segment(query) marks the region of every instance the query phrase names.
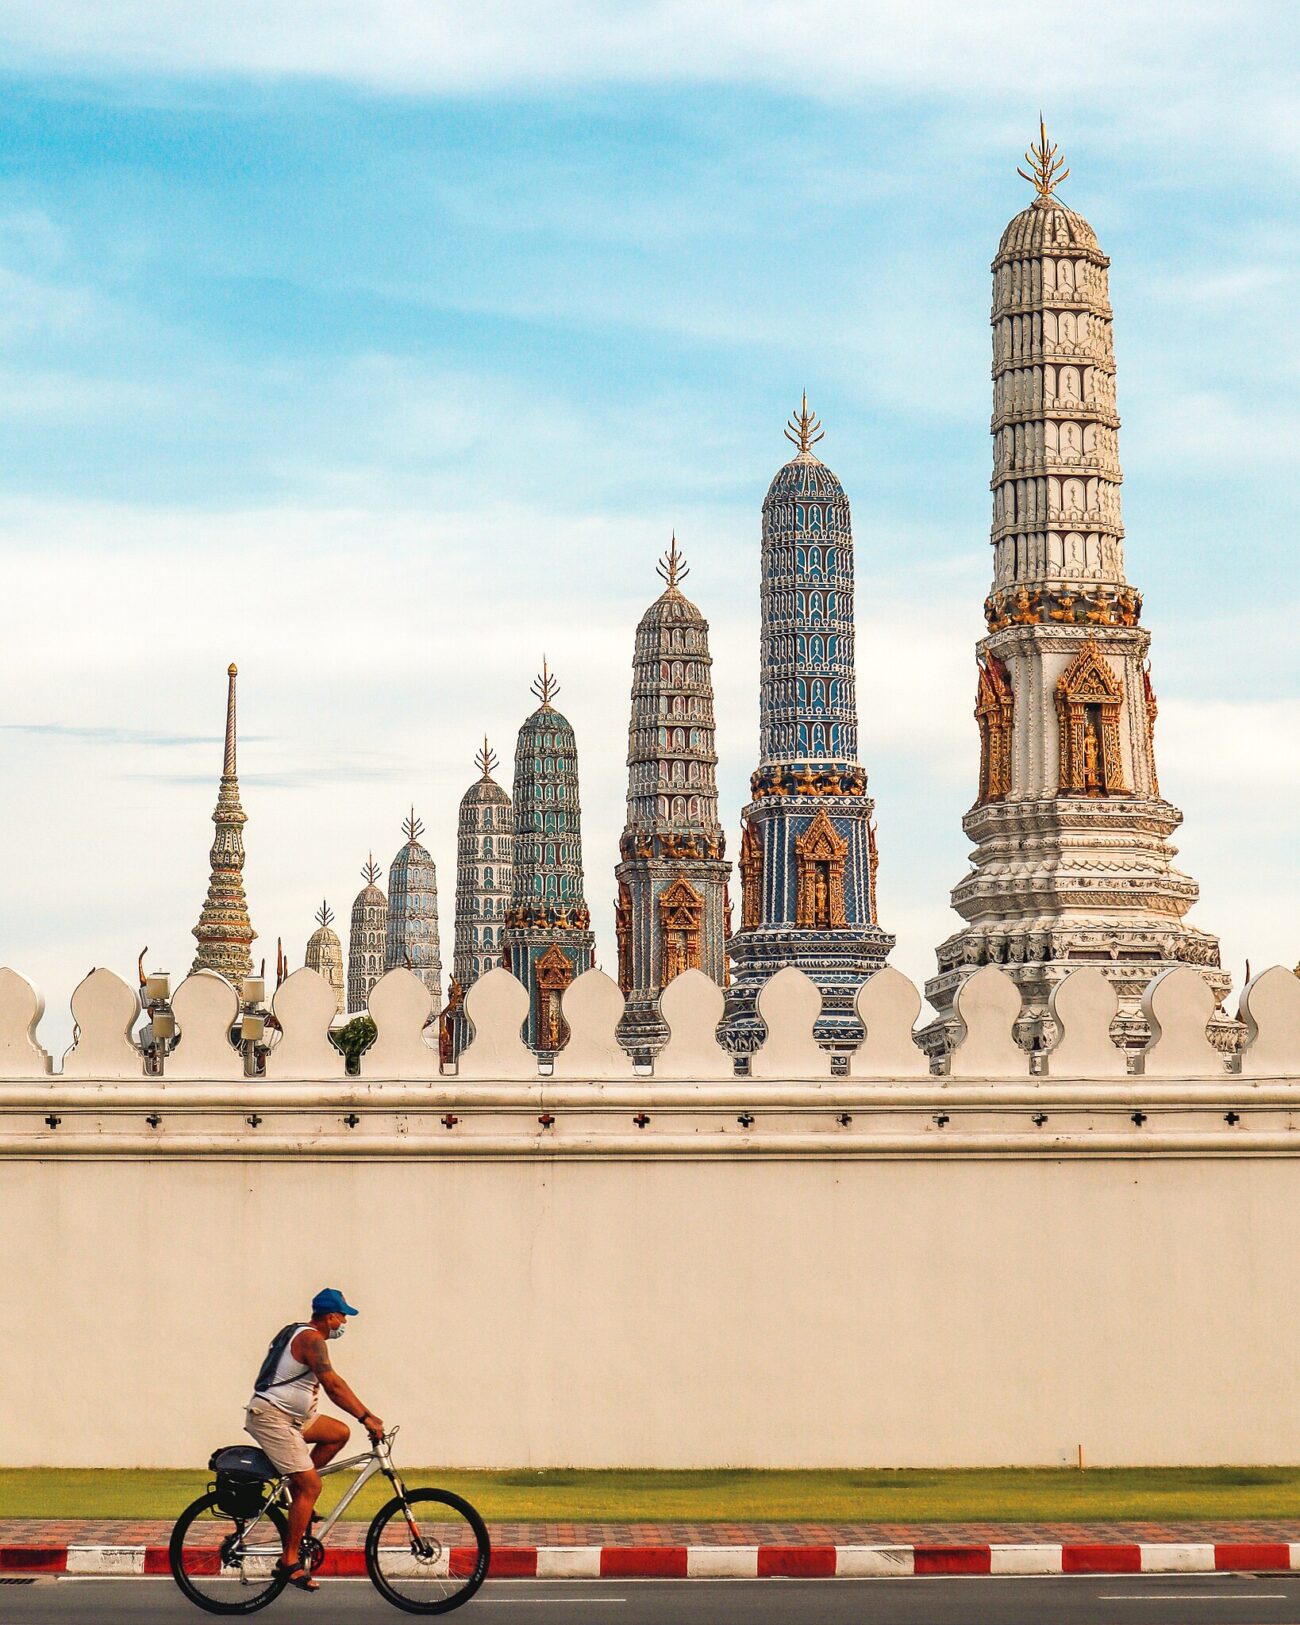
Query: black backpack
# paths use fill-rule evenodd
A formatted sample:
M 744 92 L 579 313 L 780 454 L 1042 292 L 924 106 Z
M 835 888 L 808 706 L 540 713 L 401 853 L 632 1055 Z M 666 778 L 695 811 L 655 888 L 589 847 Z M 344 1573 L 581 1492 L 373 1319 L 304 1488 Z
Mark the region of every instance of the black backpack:
M 254 1383 L 254 1393 L 263 1394 L 271 1388 L 298 1379 L 275 1379 L 274 1374 L 281 1356 L 288 1347 L 298 1329 L 303 1326 L 304 1322 L 296 1321 L 282 1328 L 276 1333 L 269 1346 Z
M 218 1508 L 229 1516 L 241 1518 L 254 1518 L 261 1511 L 266 1499 L 266 1482 L 282 1476 L 267 1455 L 258 1446 L 241 1444 L 217 1449 L 210 1457 L 208 1467 L 215 1475 L 214 1489 Z

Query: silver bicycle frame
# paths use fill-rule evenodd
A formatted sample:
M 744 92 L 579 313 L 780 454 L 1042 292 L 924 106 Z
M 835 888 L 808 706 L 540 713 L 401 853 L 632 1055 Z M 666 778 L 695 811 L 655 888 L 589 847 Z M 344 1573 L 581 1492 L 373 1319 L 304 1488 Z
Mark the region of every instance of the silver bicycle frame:
M 357 1467 L 364 1463 L 352 1484 L 326 1519 L 312 1531 L 313 1538 L 323 1541 L 359 1492 L 377 1474 L 382 1472 L 389 1477 L 399 1495 L 405 1496 L 405 1489 L 392 1464 L 389 1439 L 385 1437 L 371 1443 L 371 1450 L 343 1459 L 334 1461 L 317 1470 L 322 1478 Z M 279 1556 L 282 1549 L 279 1543 L 272 1547 L 248 1545 L 248 1538 L 263 1520 L 265 1514 L 260 1511 L 239 1542 L 238 1550 L 242 1557 Z M 284 1498 L 288 1490 L 288 1477 L 284 1476 L 275 1481 L 267 1499 L 268 1505 Z

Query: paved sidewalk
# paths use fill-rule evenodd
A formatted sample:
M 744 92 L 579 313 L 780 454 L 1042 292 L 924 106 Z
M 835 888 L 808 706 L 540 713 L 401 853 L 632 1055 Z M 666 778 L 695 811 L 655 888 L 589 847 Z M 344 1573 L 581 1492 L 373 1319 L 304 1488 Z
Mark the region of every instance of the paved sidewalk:
M 499 1521 L 487 1520 L 494 1545 L 530 1547 L 687 1546 L 929 1546 L 1081 1544 L 1243 1544 L 1263 1542 L 1300 1543 L 1300 1520 L 1135 1521 L 1071 1523 L 926 1523 L 644 1522 L 640 1523 Z M 0 1546 L 165 1545 L 171 1531 L 171 1521 L 110 1519 L 14 1519 L 0 1519 Z M 332 1529 L 328 1545 L 352 1547 L 363 1544 L 367 1523 L 346 1521 Z

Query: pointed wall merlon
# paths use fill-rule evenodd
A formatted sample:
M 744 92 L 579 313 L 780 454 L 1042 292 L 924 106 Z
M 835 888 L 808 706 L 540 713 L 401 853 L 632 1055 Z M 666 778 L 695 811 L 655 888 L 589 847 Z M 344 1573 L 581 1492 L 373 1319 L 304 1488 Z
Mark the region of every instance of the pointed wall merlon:
M 1281 966 L 1275 966 L 1258 975 L 1248 983 L 1241 996 L 1239 1015 L 1246 1028 L 1241 1060 L 1241 1075 L 1247 1078 L 1300 1076 L 1300 976 Z
M 171 1004 L 177 1026 L 177 1044 L 163 1062 L 163 1076 L 168 1081 L 227 1081 L 244 1077 L 243 1052 L 230 1042 L 230 1032 L 240 1013 L 239 995 L 227 980 L 214 972 L 197 972 L 185 978 L 172 996 Z
M 528 992 L 512 973 L 499 967 L 479 978 L 466 994 L 464 1008 L 473 1035 L 460 1057 L 457 1071 L 460 1078 L 500 1081 L 534 1081 L 537 1076 L 537 1059 L 522 1039 L 521 1031 L 529 1012 Z
M 569 1029 L 569 1037 L 565 1047 L 555 1054 L 552 1074 L 555 1079 L 600 1081 L 632 1078 L 635 1074 L 631 1057 L 618 1042 L 616 1030 L 624 1012 L 624 998 L 616 983 L 605 972 L 592 968 L 576 978 L 563 993 L 561 1004 L 563 1018 Z
M 267 1056 L 266 1075 L 267 1080 L 334 1080 L 346 1076 L 345 1058 L 329 1037 L 331 1024 L 337 1012 L 336 992 L 318 972 L 305 967 L 291 974 L 276 991 L 271 1009 L 282 1031 Z
M 915 1024 L 921 1008 L 921 997 L 913 983 L 895 968 L 886 966 L 869 977 L 857 994 L 856 1009 L 865 1031 L 864 1041 L 850 1057 L 848 1076 L 862 1080 L 915 1080 L 929 1075 L 928 1061 L 914 1040 Z
M 725 1008 L 724 995 L 715 982 L 700 969 L 690 968 L 672 980 L 659 997 L 659 1013 L 669 1030 L 669 1038 L 654 1059 L 653 1070 L 656 1081 L 709 1082 L 730 1080 L 734 1074 L 734 1065 L 730 1055 L 718 1041 L 717 1033 Z
M 1021 1014 L 1021 996 L 1013 980 L 997 966 L 986 965 L 969 977 L 958 990 L 953 1006 L 962 1026 L 962 1033 L 948 1059 L 948 1077 L 955 1079 L 994 1078 L 1027 1079 L 1030 1069 L 1029 1054 L 1015 1040 L 1014 1027 Z
M 1136 1058 L 1137 1071 L 1146 1078 L 1216 1078 L 1225 1075 L 1225 1060 L 1207 1036 L 1207 1027 L 1216 1007 L 1214 995 L 1204 978 L 1189 966 L 1175 966 L 1163 972 L 1145 989 L 1141 1006 L 1152 1036 Z
M 1129 1073 L 1125 1053 L 1112 1042 L 1109 1031 L 1119 1008 L 1115 986 L 1096 967 L 1082 967 L 1069 974 L 1052 992 L 1049 1009 L 1060 1033 L 1056 1043 L 1043 1060 L 1043 1073 L 1055 1079 L 1097 1080 L 1124 1077 Z
M 143 1057 L 131 1034 L 142 1008 L 136 992 L 112 971 L 102 967 L 93 970 L 78 986 L 72 996 L 71 1007 L 76 1029 L 75 1041 L 64 1057 L 63 1076 L 104 1080 L 137 1079 L 143 1077 Z
M 37 988 L 14 970 L 3 966 L 0 970 L 0 1078 L 31 1078 L 49 1074 L 51 1070 L 51 1057 L 37 1041 L 36 1031 L 44 1010 L 44 1000 Z
M 767 1028 L 765 1040 L 751 1058 L 750 1073 L 751 1078 L 784 1081 L 828 1079 L 831 1075 L 831 1054 L 818 1045 L 812 1033 L 822 1008 L 821 992 L 808 976 L 796 967 L 788 965 L 768 980 L 757 996 L 757 1013 Z
M 416 975 L 402 966 L 389 971 L 376 982 L 369 995 L 368 1008 L 377 1030 L 374 1042 L 361 1056 L 361 1073 L 363 1077 L 399 1080 L 433 1079 L 440 1075 L 439 1052 L 427 1041 L 426 1034 L 437 1030 L 428 1026 L 432 1012 L 432 996 L 426 984 Z

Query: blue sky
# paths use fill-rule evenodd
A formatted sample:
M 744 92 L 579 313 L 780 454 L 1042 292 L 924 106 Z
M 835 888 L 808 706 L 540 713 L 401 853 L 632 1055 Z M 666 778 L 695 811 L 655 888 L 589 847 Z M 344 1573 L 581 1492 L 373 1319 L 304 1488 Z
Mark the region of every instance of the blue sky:
M 1154 632 L 1162 787 L 1187 813 L 1181 852 L 1233 970 L 1300 954 L 1295 824 L 1300 735 L 1294 552 L 1300 344 L 1296 335 L 1297 21 L 1287 6 L 1102 4 L 1059 22 L 1037 5 L 641 4 L 190 3 L 0 3 L 0 568 L 7 635 L 0 647 L 0 806 L 10 864 L 0 908 L 0 955 L 43 985 L 53 1039 L 72 985 L 95 960 L 128 972 L 140 947 L 182 974 L 204 888 L 226 661 L 240 662 L 250 905 L 266 953 L 279 933 L 297 961 L 322 893 L 344 918 L 368 849 L 387 863 L 414 800 L 440 867 L 445 957 L 450 958 L 455 808 L 484 729 L 507 759 L 543 650 L 559 673 L 582 755 L 588 893 L 608 966 L 633 629 L 674 525 L 714 631 L 724 816 L 734 837 L 756 746 L 758 514 L 789 410 L 806 386 L 855 509 L 862 748 L 880 805 L 882 917 L 909 975 L 928 975 L 967 852 L 959 820 L 973 793 L 972 652 L 989 571 L 988 260 L 1029 191 L 1014 173 L 1041 106 L 1073 169 L 1062 195 L 1092 222 L 1112 259 L 1129 571 Z

